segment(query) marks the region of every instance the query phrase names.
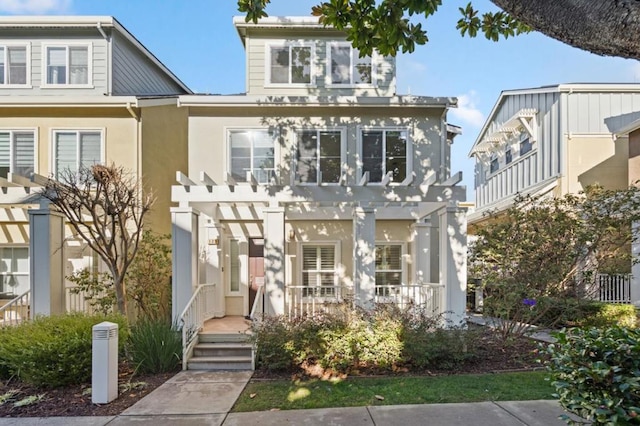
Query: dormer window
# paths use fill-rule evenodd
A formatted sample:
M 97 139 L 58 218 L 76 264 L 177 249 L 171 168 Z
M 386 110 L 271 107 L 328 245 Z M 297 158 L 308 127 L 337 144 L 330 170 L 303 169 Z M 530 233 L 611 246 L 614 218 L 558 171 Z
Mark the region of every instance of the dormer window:
M 45 46 L 45 86 L 87 86 L 91 84 L 91 50 L 90 45 L 85 44 L 81 45 L 65 45 Z
M 311 85 L 313 80 L 312 71 L 312 67 L 314 50 L 312 44 L 300 43 L 275 44 L 267 45 L 267 77 L 266 81 L 268 85 L 299 85 L 306 86 Z
M 349 43 L 335 42 L 327 44 L 328 60 L 327 72 L 328 78 L 328 84 L 333 86 L 340 85 L 350 86 L 357 85 L 372 85 L 374 81 L 372 59 L 371 57 L 367 56 L 361 58 L 358 49 L 353 48 Z
M 15 86 L 13 85 L 23 86 L 27 85 L 29 81 L 28 68 L 28 54 L 29 50 L 27 45 L 6 45 L 4 46 L 0 46 L 0 85 L 7 86 Z

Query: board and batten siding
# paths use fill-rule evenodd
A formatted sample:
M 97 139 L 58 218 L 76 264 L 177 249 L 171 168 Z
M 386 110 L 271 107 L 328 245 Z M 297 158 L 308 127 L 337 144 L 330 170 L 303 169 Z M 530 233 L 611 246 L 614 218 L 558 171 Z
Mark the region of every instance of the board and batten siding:
M 475 175 L 476 205 L 478 209 L 489 208 L 496 203 L 517 193 L 523 193 L 528 189 L 548 180 L 560 173 L 560 156 L 559 143 L 561 132 L 559 118 L 558 93 L 550 92 L 512 95 L 505 97 L 502 104 L 493 116 L 492 121 L 484 134 L 491 134 L 522 109 L 537 109 L 537 128 L 538 134 L 537 141 L 533 144 L 532 151 L 522 156 L 514 157 L 510 164 L 505 164 L 504 145 L 499 150 L 499 168 L 495 173 L 490 173 L 490 159 L 482 163 L 476 156 Z
M 563 118 L 566 124 L 566 134 L 611 134 L 617 132 L 630 123 L 640 118 L 640 93 L 620 92 L 576 92 L 562 94 Z
M 183 94 L 185 91 L 181 88 L 150 60 L 145 56 L 134 46 L 119 33 L 114 33 L 112 38 L 113 76 L 113 82 L 112 87 L 113 95 L 162 95 Z
M 377 86 L 349 87 L 326 87 L 326 78 L 328 70 L 327 57 L 327 43 L 336 42 L 343 42 L 345 38 L 331 37 L 321 37 L 317 34 L 309 33 L 297 34 L 293 37 L 290 33 L 279 38 L 277 34 L 269 33 L 268 35 L 262 36 L 247 37 L 246 42 L 247 66 L 247 89 L 249 95 L 332 96 L 393 96 L 395 92 L 396 79 L 395 74 L 395 59 L 391 57 L 374 56 L 373 61 Z M 281 85 L 269 88 L 266 84 L 266 76 L 267 44 L 296 43 L 313 43 L 315 54 L 312 65 L 312 85 L 304 87 L 288 87 Z
M 108 73 L 107 69 L 108 57 L 108 43 L 100 35 L 97 30 L 76 30 L 71 34 L 63 34 L 59 31 L 41 30 L 31 28 L 26 31 L 19 30 L 3 31 L 0 35 L 0 45 L 4 43 L 29 43 L 31 52 L 30 63 L 30 71 L 31 85 L 23 88 L 0 86 L 0 96 L 37 96 L 58 95 L 62 93 L 72 95 L 101 95 L 108 92 Z M 67 43 L 90 43 L 92 52 L 92 70 L 91 87 L 69 87 L 65 86 L 53 87 L 41 87 L 46 81 L 43 67 L 45 62 L 43 45 L 52 44 L 63 45 Z

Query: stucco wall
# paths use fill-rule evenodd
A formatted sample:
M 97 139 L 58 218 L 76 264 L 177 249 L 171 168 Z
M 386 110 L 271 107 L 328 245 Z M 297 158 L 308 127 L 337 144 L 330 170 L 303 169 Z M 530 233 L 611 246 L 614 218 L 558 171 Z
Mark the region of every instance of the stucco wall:
M 575 137 L 567 139 L 568 152 L 567 159 L 567 173 L 564 177 L 570 193 L 576 193 L 585 189 L 588 185 L 598 184 L 610 189 L 622 189 L 628 185 L 628 160 L 629 156 L 628 143 L 624 138 L 614 141 L 612 137 Z

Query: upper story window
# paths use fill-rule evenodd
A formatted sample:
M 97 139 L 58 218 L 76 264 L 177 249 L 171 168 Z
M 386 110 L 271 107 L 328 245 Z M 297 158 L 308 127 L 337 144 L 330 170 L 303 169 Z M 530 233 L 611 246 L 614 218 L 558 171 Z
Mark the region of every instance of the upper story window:
M 392 172 L 392 181 L 396 183 L 402 183 L 412 171 L 410 169 L 411 163 L 410 143 L 407 130 L 389 129 L 382 129 L 378 130 L 362 130 L 362 172 L 369 172 L 369 182 L 381 182 L 388 172 Z
M 338 183 L 340 179 L 341 169 L 342 133 L 340 130 L 302 130 L 297 132 L 297 147 L 296 180 L 301 183 Z
M 359 50 L 354 48 L 349 43 L 335 42 L 327 44 L 328 68 L 327 72 L 329 81 L 329 85 L 372 85 L 374 80 L 372 61 L 371 57 L 367 56 L 361 58 L 359 54 Z
M 491 158 L 490 167 L 490 173 L 494 173 L 494 172 L 498 171 L 499 167 L 499 162 L 498 158 L 494 156 L 494 157 Z
M 520 156 L 524 155 L 532 150 L 532 144 L 529 137 L 526 137 L 521 140 L 520 145 Z
M 250 172 L 259 183 L 268 183 L 275 172 L 275 142 L 276 138 L 274 133 L 266 129 L 258 129 L 254 130 L 232 130 L 228 132 L 230 152 L 230 174 L 237 182 L 247 182 L 247 172 Z
M 267 76 L 266 81 L 268 85 L 294 85 L 307 86 L 312 84 L 313 79 L 312 68 L 314 49 L 313 44 L 301 43 L 287 43 L 285 44 L 269 44 L 266 46 L 267 52 Z
M 29 82 L 29 50 L 27 45 L 4 45 L 0 47 L 0 85 L 9 86 L 26 86 Z
M 45 86 L 87 86 L 91 84 L 91 46 L 87 44 L 81 45 L 56 45 L 44 46 L 44 66 L 45 70 L 44 74 L 46 77 Z
M 511 148 L 510 148 L 506 150 L 505 155 L 505 164 L 510 164 L 512 161 L 512 152 Z
M 23 176 L 28 177 L 34 172 L 35 156 L 35 132 L 27 130 L 0 130 L 0 177 L 7 178 L 9 172 Z
M 99 163 L 103 162 L 102 155 L 103 135 L 101 131 L 97 130 L 85 130 L 73 131 L 62 130 L 58 131 L 54 131 L 54 162 L 55 179 L 59 179 L 61 175 L 67 171 L 72 172 L 76 172 L 81 168 L 87 168 Z

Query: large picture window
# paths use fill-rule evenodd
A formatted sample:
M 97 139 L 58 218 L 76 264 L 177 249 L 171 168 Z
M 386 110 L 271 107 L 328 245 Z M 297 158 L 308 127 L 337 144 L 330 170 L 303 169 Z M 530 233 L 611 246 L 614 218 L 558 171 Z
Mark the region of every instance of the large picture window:
M 83 130 L 81 131 L 58 131 L 54 132 L 54 161 L 55 175 L 57 180 L 64 171 L 76 172 L 81 168 L 86 168 L 98 163 L 102 163 L 102 132 L 98 131 L 93 131 Z
M 340 179 L 341 167 L 341 148 L 342 132 L 338 130 L 302 130 L 297 133 L 297 156 L 296 173 L 297 181 L 301 183 L 338 183 Z
M 269 84 L 308 85 L 312 84 L 312 68 L 313 46 L 309 45 L 289 44 L 284 45 L 267 45 L 268 71 L 267 81 Z
M 381 182 L 383 178 L 388 172 L 392 172 L 392 180 L 396 183 L 402 183 L 407 177 L 409 173 L 408 150 L 408 138 L 407 131 L 403 130 L 364 130 L 362 133 L 362 150 L 363 172 L 369 172 L 369 182 Z
M 28 69 L 28 50 L 27 46 L 0 46 L 0 85 L 27 85 L 29 80 Z
M 7 293 L 15 295 L 19 295 L 29 290 L 29 251 L 28 247 L 0 247 L 0 283 L 1 285 L 0 292 Z
M 275 135 L 271 131 L 264 129 L 265 130 L 234 130 L 229 132 L 230 156 L 230 172 L 233 178 L 239 182 L 247 182 L 247 172 L 250 172 L 259 183 L 268 183 L 275 172 L 275 162 L 274 158 L 275 142 Z
M 330 43 L 328 46 L 328 58 L 330 82 L 331 85 L 351 85 L 364 84 L 368 85 L 373 84 L 373 73 L 372 60 L 370 56 L 360 57 L 360 51 L 354 48 L 348 43 Z
M 316 296 L 323 296 L 336 297 L 336 288 L 335 245 L 304 245 L 302 248 L 302 275 L 303 297 Z
M 46 85 L 90 85 L 90 58 L 91 48 L 87 45 L 72 45 L 70 46 L 46 46 L 45 51 Z
M 35 156 L 35 135 L 34 131 L 5 130 L 0 130 L 0 177 L 7 178 L 9 172 L 23 176 L 28 177 L 34 172 Z

